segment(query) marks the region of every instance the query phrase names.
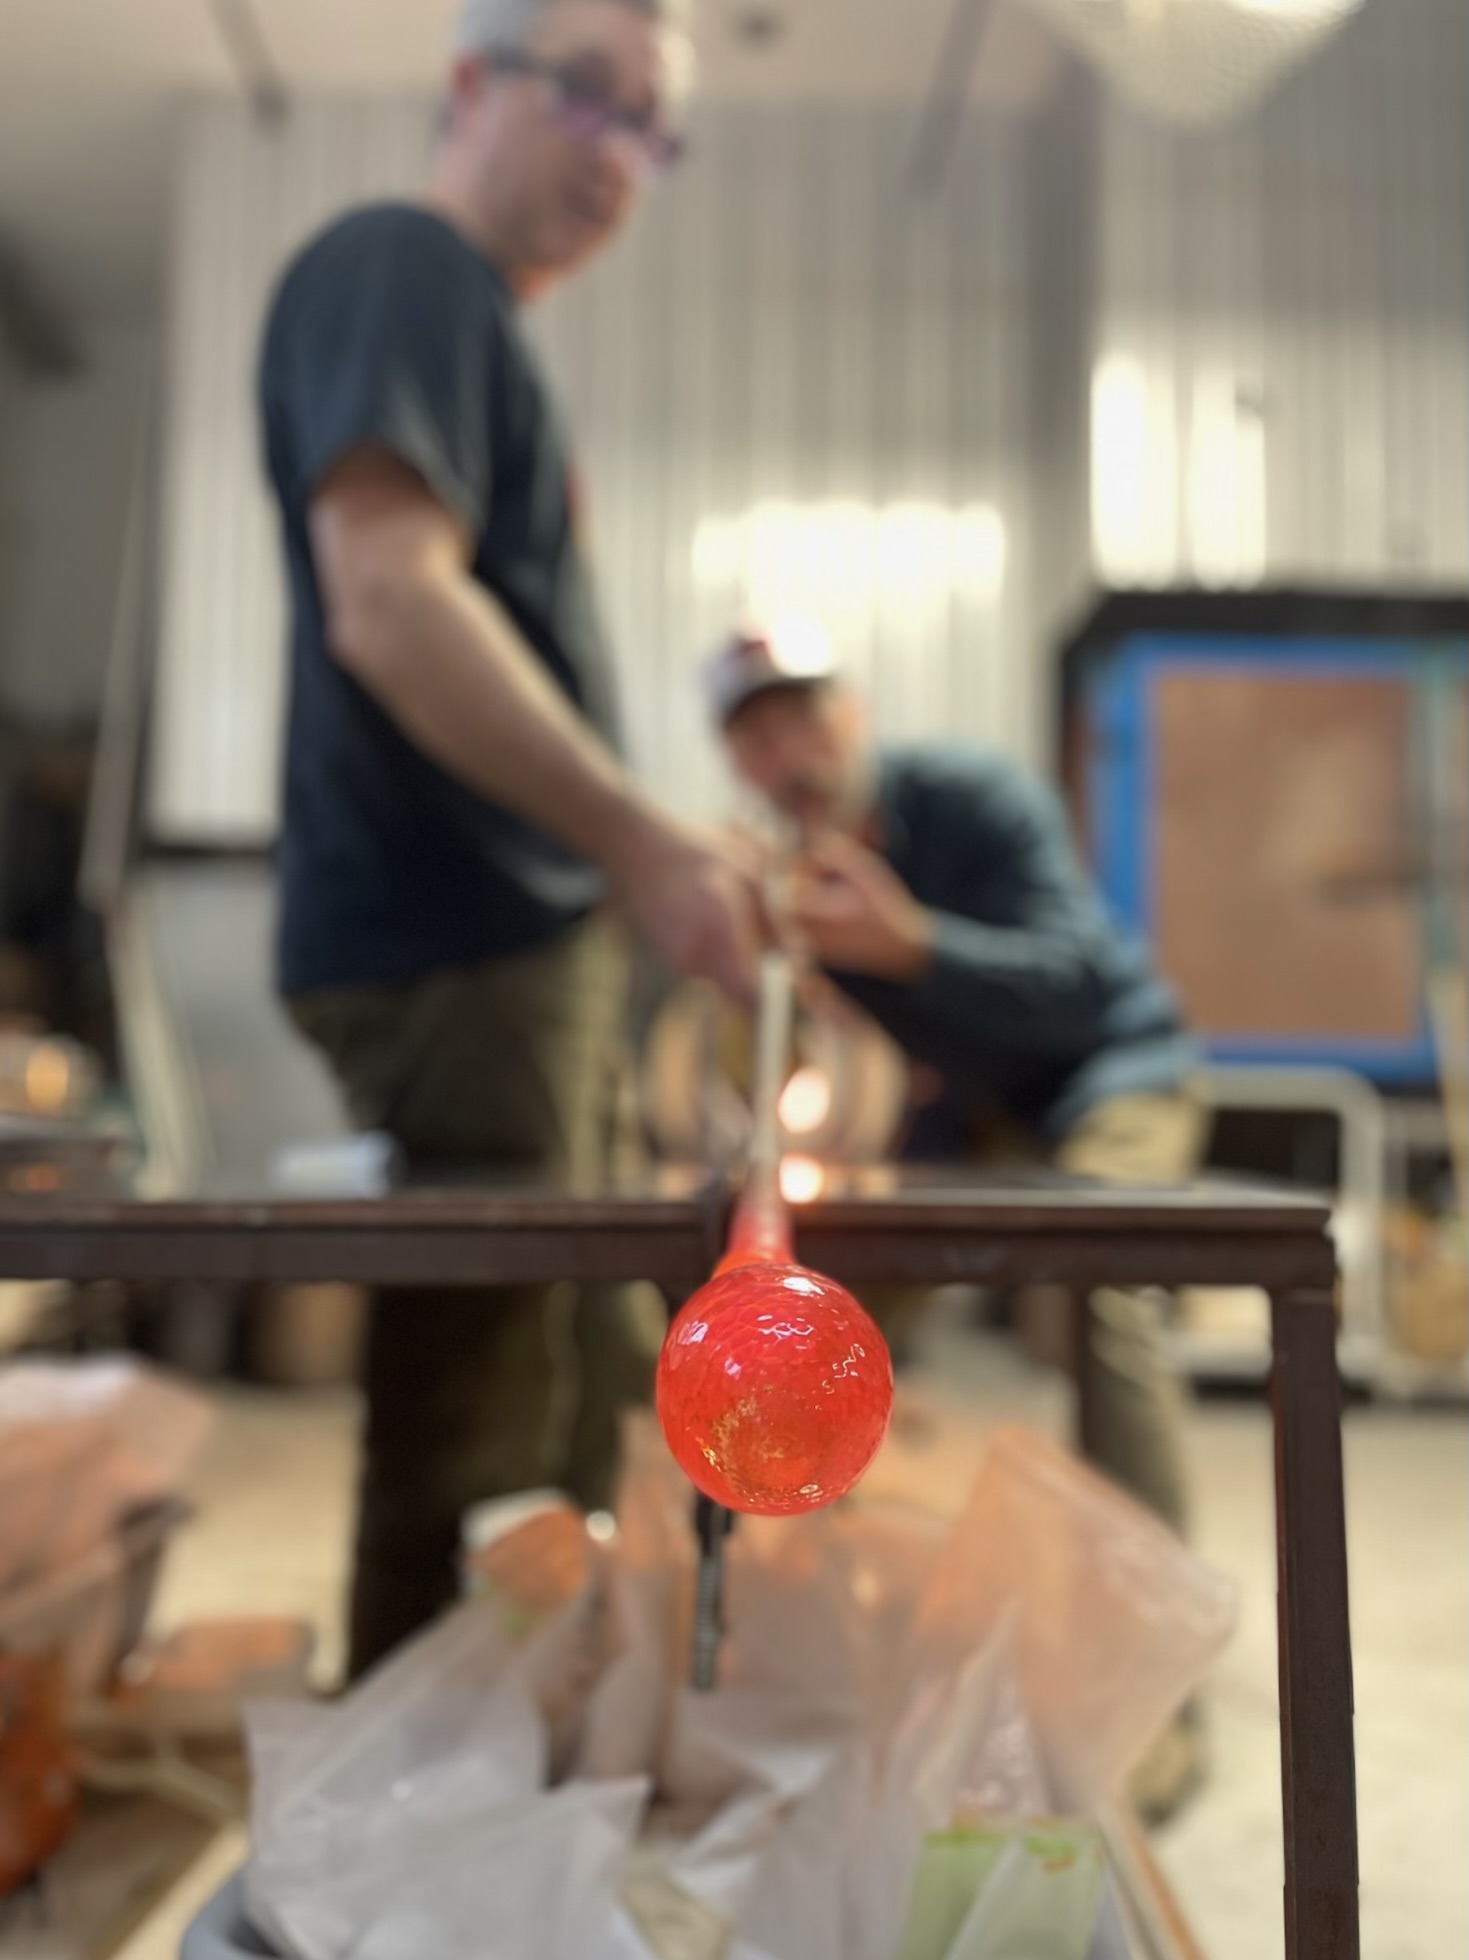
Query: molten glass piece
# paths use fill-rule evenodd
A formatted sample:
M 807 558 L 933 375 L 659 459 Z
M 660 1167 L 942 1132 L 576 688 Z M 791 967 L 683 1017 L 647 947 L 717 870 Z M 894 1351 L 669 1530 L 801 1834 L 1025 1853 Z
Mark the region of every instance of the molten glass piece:
M 761 1202 L 757 1199 L 741 1203 L 736 1211 L 725 1253 L 714 1272 L 715 1279 L 737 1268 L 758 1264 L 792 1266 L 796 1264 L 789 1218 L 782 1203 Z
M 893 1388 L 890 1356 L 876 1325 L 851 1294 L 828 1278 L 790 1263 L 732 1264 L 728 1259 L 719 1273 L 688 1301 L 669 1329 L 657 1367 L 656 1406 L 665 1437 L 684 1474 L 707 1496 L 730 1509 L 762 1515 L 786 1515 L 817 1509 L 848 1492 L 866 1469 L 884 1438 L 891 1411 Z

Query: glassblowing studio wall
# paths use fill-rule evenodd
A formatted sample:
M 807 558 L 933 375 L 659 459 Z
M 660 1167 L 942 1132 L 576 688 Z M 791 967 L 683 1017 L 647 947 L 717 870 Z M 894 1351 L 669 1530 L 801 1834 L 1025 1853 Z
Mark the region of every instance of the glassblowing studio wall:
M 916 110 L 906 105 L 703 104 L 689 167 L 655 191 L 633 235 L 543 310 L 538 325 L 579 442 L 593 548 L 624 675 L 634 756 L 654 787 L 692 811 L 715 808 L 725 795 L 690 683 L 690 661 L 747 603 L 832 612 L 886 732 L 986 736 L 1037 760 L 1049 754 L 1054 710 L 1045 655 L 1093 575 L 1115 583 L 1298 581 L 1423 586 L 1469 577 L 1469 46 L 1460 0 L 1370 0 L 1255 115 L 1216 131 L 1175 133 L 1079 83 L 1030 113 L 968 117 L 942 187 L 920 198 L 907 185 Z M 155 835 L 191 844 L 261 841 L 273 831 L 283 632 L 272 521 L 260 487 L 249 385 L 259 315 L 274 271 L 301 236 L 347 201 L 410 189 L 421 174 L 433 117 L 422 100 L 305 97 L 279 132 L 258 131 L 236 103 L 199 102 L 186 117 L 176 171 L 166 425 L 162 641 L 150 814 Z

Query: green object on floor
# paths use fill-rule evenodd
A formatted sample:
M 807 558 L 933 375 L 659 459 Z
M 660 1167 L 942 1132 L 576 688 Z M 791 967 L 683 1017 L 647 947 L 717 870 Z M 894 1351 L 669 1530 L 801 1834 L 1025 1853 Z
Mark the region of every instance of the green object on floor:
M 924 1843 L 898 1960 L 1085 1960 L 1091 1948 L 1104 1889 L 1105 1865 L 1100 1836 L 1090 1823 L 1047 1820 L 1043 1823 L 1009 1822 L 929 1834 Z

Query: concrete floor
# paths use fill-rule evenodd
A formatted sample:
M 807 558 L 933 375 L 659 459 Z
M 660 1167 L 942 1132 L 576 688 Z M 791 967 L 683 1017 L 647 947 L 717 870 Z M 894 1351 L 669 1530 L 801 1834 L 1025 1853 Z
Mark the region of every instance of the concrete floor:
M 1461 1415 L 1357 1408 L 1346 1423 L 1356 1676 L 1364 1956 L 1372 1960 L 1446 1960 L 1469 1952 L 1469 1668 L 1469 1458 Z M 1272 1475 L 1268 1416 L 1255 1403 L 1213 1402 L 1199 1407 L 1192 1424 L 1200 1549 L 1241 1584 L 1242 1625 L 1209 1690 L 1214 1770 L 1205 1792 L 1159 1839 L 1159 1853 L 1212 1960 L 1265 1960 L 1282 1953 L 1280 1811 L 1276 1721 Z M 159 1600 L 160 1621 L 217 1612 L 282 1611 L 306 1615 L 321 1629 L 320 1666 L 329 1675 L 340 1656 L 340 1605 L 348 1531 L 356 1403 L 348 1394 L 293 1396 L 233 1393 L 221 1398 L 222 1422 L 196 1482 L 201 1521 L 181 1540 Z M 963 1491 L 987 1430 L 1003 1415 L 1059 1430 L 1066 1420 L 1066 1390 L 1017 1359 L 1010 1345 L 939 1322 L 903 1399 L 910 1416 L 871 1474 L 871 1489 L 891 1495 Z M 176 1935 L 130 1946 L 127 1960 L 174 1960 Z

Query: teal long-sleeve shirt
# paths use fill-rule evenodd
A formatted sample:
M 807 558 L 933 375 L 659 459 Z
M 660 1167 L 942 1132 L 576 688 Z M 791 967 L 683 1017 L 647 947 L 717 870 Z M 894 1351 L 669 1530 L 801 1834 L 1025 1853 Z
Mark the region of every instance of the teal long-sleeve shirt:
M 933 963 L 919 983 L 904 985 L 837 970 L 830 976 L 880 1023 L 909 1056 L 941 1074 L 946 1112 L 959 1123 L 1000 1111 L 1051 1140 L 1060 1140 L 1087 1109 L 1116 1095 L 1175 1088 L 1198 1059 L 1170 988 L 1155 974 L 1144 950 L 1114 927 L 1076 858 L 1062 808 L 1050 790 L 1017 765 L 992 751 L 923 746 L 890 750 L 879 759 L 877 805 L 882 855 L 936 920 Z

